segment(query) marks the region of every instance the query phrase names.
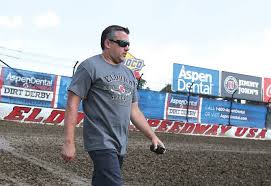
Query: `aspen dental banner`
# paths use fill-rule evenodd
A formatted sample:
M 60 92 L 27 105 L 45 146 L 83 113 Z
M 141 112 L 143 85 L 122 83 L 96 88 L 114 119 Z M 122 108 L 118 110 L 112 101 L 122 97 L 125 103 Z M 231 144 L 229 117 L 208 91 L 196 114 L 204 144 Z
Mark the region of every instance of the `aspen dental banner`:
M 46 107 L 53 107 L 55 100 L 55 93 L 57 77 L 58 76 L 49 74 L 22 70 L 17 69 L 13 69 L 6 67 L 2 68 L 1 76 L 2 84 L 0 101 L 6 103 L 10 103 L 10 104 L 14 103 L 24 105 L 30 105 Z
M 209 95 L 218 96 L 219 94 L 219 71 L 196 67 L 180 64 L 173 63 L 173 74 L 172 91 L 187 92 L 189 92 L 189 88 L 191 93 L 193 93 Z
M 266 107 L 261 105 L 252 105 L 236 103 L 234 103 L 233 101 L 231 110 L 230 112 L 231 103 L 228 101 L 222 101 L 204 98 L 202 98 L 201 117 L 201 123 L 216 124 L 222 124 L 226 125 L 230 124 L 236 126 L 256 128 L 265 128 Z M 231 111 L 231 116 L 229 121 L 229 115 Z
M 187 95 L 183 95 L 173 94 L 169 93 L 166 102 L 166 109 L 165 111 L 166 115 L 164 118 L 168 120 L 183 121 L 194 122 L 198 122 L 199 108 L 199 97 L 192 96 L 188 97 Z M 189 105 L 188 107 L 188 103 L 189 101 Z

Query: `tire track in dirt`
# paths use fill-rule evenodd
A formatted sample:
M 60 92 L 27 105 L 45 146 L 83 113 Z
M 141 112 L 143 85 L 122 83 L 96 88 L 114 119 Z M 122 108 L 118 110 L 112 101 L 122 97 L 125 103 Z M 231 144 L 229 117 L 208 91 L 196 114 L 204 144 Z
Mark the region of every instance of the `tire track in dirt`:
M 21 164 L 22 161 L 26 164 L 30 164 L 36 167 L 38 167 L 38 169 L 42 169 L 53 175 L 53 176 L 58 178 L 64 182 L 67 180 L 67 185 L 76 185 L 80 186 L 89 185 L 89 179 L 84 178 L 74 175 L 74 173 L 69 172 L 59 167 L 42 160 L 38 159 L 35 157 L 30 155 L 23 152 L 16 152 L 13 147 L 10 146 L 8 141 L 4 138 L 0 136 L 0 150 L 2 158 L 5 156 L 10 156 L 6 159 L 12 159 L 12 161 L 7 161 L 10 167 L 12 163 Z M 23 180 L 19 180 L 2 173 L 1 175 L 2 179 L 9 181 L 13 183 L 19 183 Z M 24 184 L 23 183 L 19 185 L 26 185 Z
M 125 184 L 131 186 L 137 185 L 144 186 L 157 185 L 155 186 L 197 185 L 271 185 L 271 150 L 270 141 L 207 137 L 199 136 L 192 136 L 177 134 L 158 133 L 158 135 L 164 142 L 168 150 L 165 155 L 158 156 L 149 151 L 150 142 L 140 132 L 130 132 L 127 153 L 123 167 L 123 176 Z M 84 151 L 82 143 L 82 128 L 76 129 L 77 158 L 72 163 L 64 163 L 60 156 L 61 147 L 63 143 L 63 127 L 42 125 L 0 121 L 0 136 L 7 141 L 1 142 L 0 157 L 0 184 L 9 185 L 16 185 L 12 183 L 13 178 L 20 183 L 26 183 L 32 186 L 51 185 L 55 186 L 76 185 L 91 185 L 84 183 L 89 183 L 91 174 L 93 167 L 86 152 Z M 13 148 L 13 150 L 3 150 Z M 6 176 L 6 181 L 2 178 Z
M 24 183 L 21 182 L 21 184 L 19 180 L 9 177 L 6 175 L 0 173 L 0 182 L 2 186 L 6 186 L 4 185 L 9 186 L 11 185 L 16 186 L 31 186 L 31 185 Z

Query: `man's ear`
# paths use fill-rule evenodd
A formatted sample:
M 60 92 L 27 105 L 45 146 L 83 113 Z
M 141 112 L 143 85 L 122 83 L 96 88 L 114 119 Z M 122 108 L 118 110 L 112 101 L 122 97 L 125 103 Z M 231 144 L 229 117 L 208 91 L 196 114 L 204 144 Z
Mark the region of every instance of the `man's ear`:
M 110 46 L 111 44 L 109 39 L 106 39 L 104 42 L 104 48 L 106 49 L 110 48 Z

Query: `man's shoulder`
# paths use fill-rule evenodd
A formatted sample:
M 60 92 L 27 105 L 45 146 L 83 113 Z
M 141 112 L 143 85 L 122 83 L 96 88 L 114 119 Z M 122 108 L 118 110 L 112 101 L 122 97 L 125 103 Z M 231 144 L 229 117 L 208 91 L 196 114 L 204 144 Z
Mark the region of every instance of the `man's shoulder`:
M 97 55 L 95 55 L 88 58 L 83 61 L 82 63 L 91 63 L 96 62 L 100 60 L 101 60 L 101 55 L 99 54 Z
M 80 66 L 81 65 L 86 68 L 94 66 L 98 63 L 97 62 L 101 60 L 101 56 L 99 55 L 96 55 L 92 56 L 86 59 L 82 62 L 81 62 Z

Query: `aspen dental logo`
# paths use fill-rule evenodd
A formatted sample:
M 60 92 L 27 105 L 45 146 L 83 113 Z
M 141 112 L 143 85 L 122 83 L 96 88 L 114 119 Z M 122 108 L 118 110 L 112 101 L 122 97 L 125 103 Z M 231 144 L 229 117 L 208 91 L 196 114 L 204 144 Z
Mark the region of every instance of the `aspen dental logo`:
M 177 83 L 177 89 L 178 91 L 189 92 L 189 88 L 191 87 L 191 88 L 190 92 L 202 94 L 212 95 L 214 91 L 213 74 L 207 72 L 211 70 L 206 69 L 198 70 L 199 68 L 196 70 L 186 69 L 185 65 L 182 65 L 181 69 L 178 76 Z M 192 84 L 193 82 L 193 86 Z
M 23 85 L 23 87 L 28 88 L 37 87 L 35 86 L 42 87 L 52 87 L 53 83 L 53 80 L 41 79 L 37 78 L 33 76 L 29 77 L 19 76 L 13 75 L 13 74 L 9 72 L 5 80 L 10 82 L 13 83 L 13 82 L 17 85 Z

